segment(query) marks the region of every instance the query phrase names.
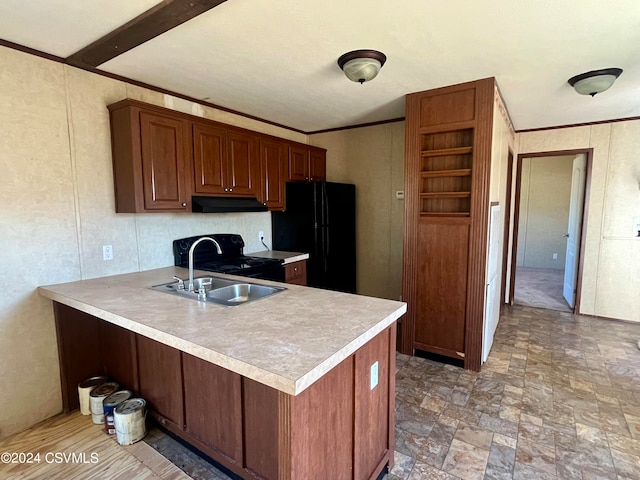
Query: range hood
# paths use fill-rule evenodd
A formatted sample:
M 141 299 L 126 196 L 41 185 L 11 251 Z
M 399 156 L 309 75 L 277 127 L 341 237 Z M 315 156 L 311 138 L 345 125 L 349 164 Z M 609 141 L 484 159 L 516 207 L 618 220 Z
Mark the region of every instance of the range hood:
M 259 202 L 256 198 L 242 197 L 221 197 L 199 196 L 192 196 L 192 212 L 211 213 L 234 212 L 263 212 L 268 211 L 267 206 Z

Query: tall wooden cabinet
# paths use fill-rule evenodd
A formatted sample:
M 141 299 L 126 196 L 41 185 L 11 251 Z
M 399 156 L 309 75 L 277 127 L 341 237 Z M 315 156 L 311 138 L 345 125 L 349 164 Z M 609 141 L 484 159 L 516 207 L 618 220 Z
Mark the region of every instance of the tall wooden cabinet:
M 403 275 L 403 298 L 408 304 L 408 311 L 402 323 L 400 351 L 410 354 L 420 350 L 463 360 L 465 368 L 480 370 L 481 360 L 486 252 L 487 240 L 492 130 L 495 81 L 491 78 L 408 95 L 406 114 L 405 199 L 405 229 Z

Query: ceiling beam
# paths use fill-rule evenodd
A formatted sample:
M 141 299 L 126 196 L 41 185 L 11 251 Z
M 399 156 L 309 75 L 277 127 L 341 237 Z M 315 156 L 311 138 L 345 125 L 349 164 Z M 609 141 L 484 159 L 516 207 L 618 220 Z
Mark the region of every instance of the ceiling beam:
M 164 0 L 157 5 L 141 14 L 120 27 L 66 58 L 65 63 L 87 69 L 92 69 L 152 39 L 225 2 L 227 0 Z

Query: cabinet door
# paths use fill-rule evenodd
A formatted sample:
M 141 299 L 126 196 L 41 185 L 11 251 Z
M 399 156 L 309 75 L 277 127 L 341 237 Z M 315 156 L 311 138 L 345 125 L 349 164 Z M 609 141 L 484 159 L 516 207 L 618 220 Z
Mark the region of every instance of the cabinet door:
M 260 165 L 258 155 L 258 137 L 240 132 L 232 131 L 227 131 L 227 165 L 228 169 L 226 175 L 228 192 L 233 194 L 257 196 L 259 192 L 259 173 Z
M 144 206 L 145 210 L 175 210 L 186 209 L 187 205 L 186 179 L 185 124 L 183 120 L 154 113 L 140 112 L 142 170 L 143 180 Z
M 309 181 L 315 182 L 326 181 L 326 151 L 322 149 L 317 149 L 314 148 L 310 149 L 309 166 Z
M 160 423 L 165 424 L 170 423 L 182 430 L 184 426 L 184 417 L 181 356 L 180 351 L 137 334 L 136 340 L 137 348 L 139 393 L 147 402 L 149 409 L 159 415 Z
M 194 189 L 196 193 L 211 194 L 225 193 L 225 178 L 224 165 L 226 161 L 226 131 L 222 128 L 207 125 L 193 124 L 193 131 L 194 180 Z
M 241 377 L 237 374 L 188 354 L 182 352 L 184 377 L 185 419 L 185 431 L 197 438 L 206 445 L 232 459 L 242 466 L 242 410 Z
M 262 139 L 261 144 L 261 201 L 268 206 L 269 210 L 281 210 L 285 208 L 285 184 L 287 177 L 287 147 L 286 143 Z
M 285 265 L 285 279 L 286 283 L 307 286 L 306 264 L 306 259 L 301 261 L 295 262 Z
M 289 151 L 289 173 L 288 177 L 289 181 L 308 181 L 309 175 L 308 169 L 309 167 L 309 152 L 308 148 L 294 146 L 290 146 Z

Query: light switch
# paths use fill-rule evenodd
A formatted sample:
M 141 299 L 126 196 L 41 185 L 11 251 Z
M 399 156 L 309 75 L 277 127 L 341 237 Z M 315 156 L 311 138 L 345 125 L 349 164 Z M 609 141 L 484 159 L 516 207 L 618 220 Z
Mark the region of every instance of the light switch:
M 370 385 L 370 389 L 373 390 L 378 384 L 378 361 L 377 361 L 371 366 Z

